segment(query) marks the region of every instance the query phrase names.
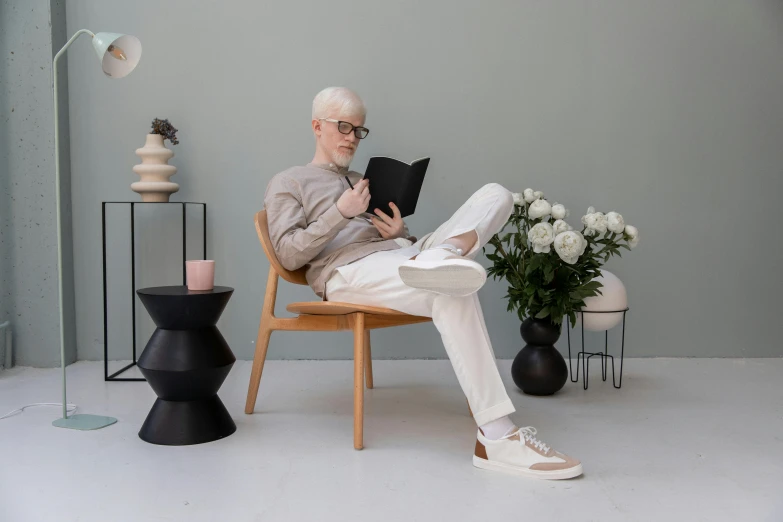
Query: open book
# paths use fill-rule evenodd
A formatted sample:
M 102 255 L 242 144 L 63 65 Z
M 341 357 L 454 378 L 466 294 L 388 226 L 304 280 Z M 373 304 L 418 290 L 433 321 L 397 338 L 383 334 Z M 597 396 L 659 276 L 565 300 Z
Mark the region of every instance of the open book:
M 376 216 L 374 209 L 378 208 L 390 217 L 394 215 L 388 203 L 393 201 L 401 213 L 401 217 L 405 217 L 414 213 L 424 178 L 430 159 L 429 157 L 418 159 L 409 164 L 389 157 L 374 156 L 370 158 L 364 177 L 369 180 L 369 190 L 371 197 L 368 208 L 366 212 Z

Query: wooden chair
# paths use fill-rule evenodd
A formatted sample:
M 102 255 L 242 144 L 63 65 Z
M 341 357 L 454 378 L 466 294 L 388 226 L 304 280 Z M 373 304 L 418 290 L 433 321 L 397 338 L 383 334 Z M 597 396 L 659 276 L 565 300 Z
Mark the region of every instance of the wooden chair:
M 370 330 L 432 321 L 429 317 L 410 315 L 392 309 L 329 301 L 307 302 L 297 302 L 286 305 L 286 310 L 298 316 L 293 318 L 279 318 L 274 315 L 279 276 L 294 284 L 307 285 L 304 269 L 289 272 L 280 264 L 269 238 L 266 211 L 262 210 L 255 214 L 255 224 L 258 236 L 270 264 L 266 289 L 258 333 L 245 410 L 245 414 L 253 414 L 271 333 L 276 330 L 297 331 L 329 331 L 352 330 L 354 335 L 354 447 L 358 450 L 363 448 L 363 391 L 365 382 L 368 389 L 373 389 Z

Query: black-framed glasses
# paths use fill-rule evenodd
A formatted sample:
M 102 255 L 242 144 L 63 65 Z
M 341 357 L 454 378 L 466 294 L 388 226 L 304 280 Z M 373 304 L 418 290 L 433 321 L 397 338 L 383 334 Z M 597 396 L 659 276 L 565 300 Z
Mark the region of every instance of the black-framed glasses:
M 361 126 L 355 126 L 349 122 L 345 121 L 341 121 L 329 118 L 317 118 L 320 120 L 337 123 L 338 131 L 343 134 L 350 134 L 352 131 L 358 139 L 362 139 L 366 138 L 369 133 L 369 129 L 365 127 Z

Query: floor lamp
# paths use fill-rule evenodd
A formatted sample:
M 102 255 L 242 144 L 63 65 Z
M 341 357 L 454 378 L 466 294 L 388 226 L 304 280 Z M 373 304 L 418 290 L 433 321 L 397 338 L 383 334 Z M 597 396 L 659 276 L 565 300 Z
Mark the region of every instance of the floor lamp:
M 62 399 L 63 417 L 55 420 L 52 424 L 57 427 L 82 430 L 94 430 L 116 423 L 117 419 L 112 417 L 84 414 L 67 415 L 64 321 L 63 301 L 62 244 L 60 201 L 59 125 L 58 110 L 58 81 L 57 64 L 59 59 L 73 42 L 82 34 L 90 35 L 94 49 L 100 61 L 104 73 L 111 78 L 121 78 L 133 71 L 139 61 L 141 53 L 141 45 L 137 37 L 115 33 L 96 33 L 83 29 L 76 32 L 55 56 L 53 60 L 54 121 L 55 127 L 55 163 L 57 236 L 59 297 L 60 343 L 62 374 Z

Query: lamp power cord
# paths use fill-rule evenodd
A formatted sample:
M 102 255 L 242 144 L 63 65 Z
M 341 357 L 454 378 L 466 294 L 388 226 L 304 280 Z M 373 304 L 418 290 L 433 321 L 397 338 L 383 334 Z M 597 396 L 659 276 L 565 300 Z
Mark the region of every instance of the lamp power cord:
M 5 415 L 0 418 L 2 420 L 20 413 L 25 409 L 29 407 L 36 406 L 55 406 L 62 407 L 62 403 L 34 403 L 22 407 L 18 409 L 12 411 Z M 68 415 L 73 412 L 79 407 L 75 404 L 68 403 L 66 406 Z

